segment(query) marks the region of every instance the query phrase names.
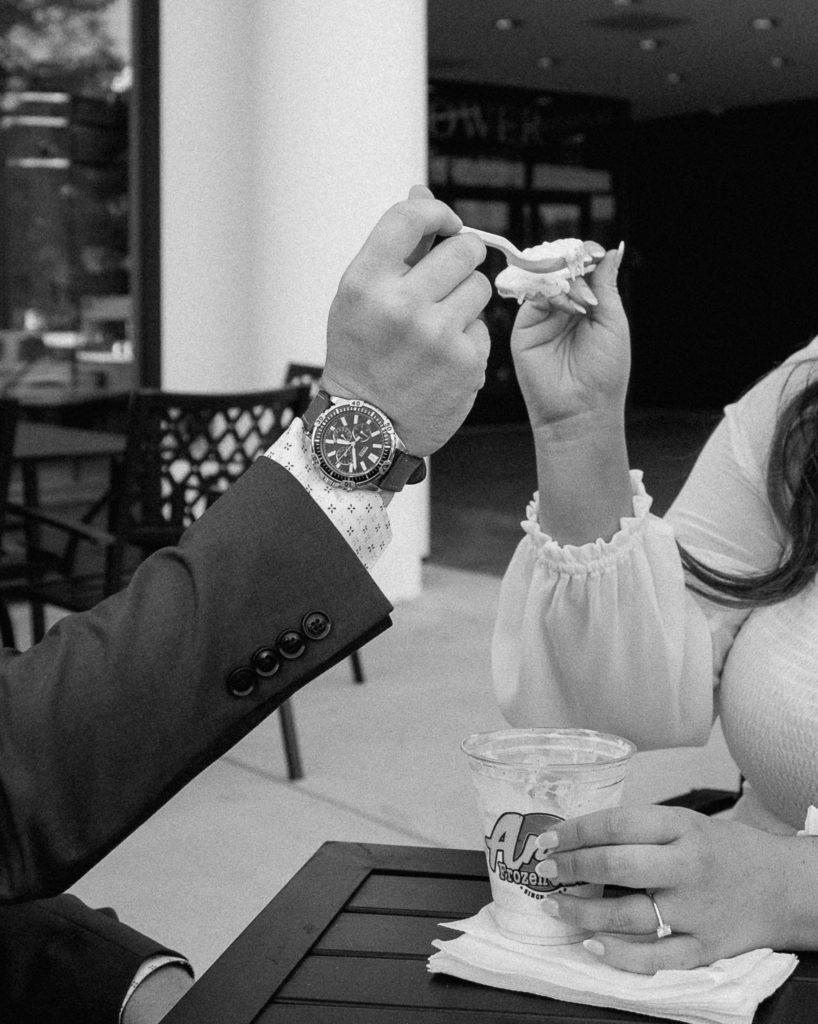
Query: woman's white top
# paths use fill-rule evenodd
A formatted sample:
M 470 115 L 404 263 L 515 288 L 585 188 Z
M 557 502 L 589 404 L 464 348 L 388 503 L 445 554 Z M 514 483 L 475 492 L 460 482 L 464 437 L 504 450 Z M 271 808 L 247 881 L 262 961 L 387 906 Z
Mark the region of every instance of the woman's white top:
M 712 603 L 686 587 L 676 540 L 709 567 L 734 572 L 754 572 L 775 565 L 787 540 L 771 509 L 766 492 L 767 457 L 780 405 L 818 374 L 818 338 L 781 365 L 726 411 L 675 502 L 663 520 L 651 514 L 640 471 L 632 471 L 633 517 L 622 518 L 620 531 L 609 541 L 562 547 L 539 529 L 536 494 L 522 525 L 525 532 L 503 580 L 492 652 L 494 686 L 503 712 L 513 726 L 582 726 L 625 735 L 643 749 L 706 744 L 715 714 L 720 716 L 727 745 L 748 785 L 735 817 L 771 831 L 790 833 L 801 827 L 809 804 L 818 804 L 818 585 L 813 583 L 795 597 L 770 606 L 737 610 Z

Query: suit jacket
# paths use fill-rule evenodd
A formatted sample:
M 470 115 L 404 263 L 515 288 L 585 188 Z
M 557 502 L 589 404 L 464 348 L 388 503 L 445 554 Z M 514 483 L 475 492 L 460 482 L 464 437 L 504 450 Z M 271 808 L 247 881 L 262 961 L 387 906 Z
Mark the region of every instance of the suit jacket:
M 34 899 L 61 893 L 198 773 L 227 750 L 300 687 L 389 626 L 391 606 L 338 531 L 290 473 L 271 460 L 262 457 L 185 534 L 177 547 L 162 550 L 143 562 L 127 588 L 86 613 L 66 617 L 28 652 L 0 652 L 0 903 Z
M 56 898 L 0 905 L 0 1020 L 5 1024 L 117 1024 L 123 1001 L 141 963 L 151 955 L 172 952 L 119 921 L 112 910 L 93 910 L 74 896 L 66 894 Z

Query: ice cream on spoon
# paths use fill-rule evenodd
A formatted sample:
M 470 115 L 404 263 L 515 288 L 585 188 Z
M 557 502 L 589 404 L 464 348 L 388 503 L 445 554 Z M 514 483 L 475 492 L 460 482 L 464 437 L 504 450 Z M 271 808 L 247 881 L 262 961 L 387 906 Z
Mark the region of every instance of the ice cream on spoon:
M 566 238 L 522 250 L 521 255 L 531 264 L 540 259 L 551 258 L 560 260 L 562 265 L 549 271 L 533 271 L 520 264 L 511 264 L 496 276 L 495 285 L 499 294 L 504 297 L 514 298 L 520 303 L 526 300 L 546 300 L 568 292 L 572 281 L 576 278 L 592 271 L 606 252 L 597 242 Z

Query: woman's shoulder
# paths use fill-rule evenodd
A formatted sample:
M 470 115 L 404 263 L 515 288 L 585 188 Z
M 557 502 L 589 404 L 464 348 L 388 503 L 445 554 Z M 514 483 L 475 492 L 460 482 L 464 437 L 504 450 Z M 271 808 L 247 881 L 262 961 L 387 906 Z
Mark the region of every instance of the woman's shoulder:
M 818 336 L 808 344 L 798 349 L 767 373 L 734 402 L 725 408 L 725 425 L 729 432 L 734 446 L 761 468 L 766 465 L 770 445 L 781 413 L 793 398 L 811 383 L 818 381 Z
M 798 366 L 811 367 L 818 362 L 818 335 L 809 342 L 809 343 L 793 352 L 777 369 L 781 370 Z
M 793 397 L 811 383 L 818 380 L 818 336 L 806 345 L 798 349 L 769 371 L 724 411 L 732 409 L 745 414 L 749 413 L 753 419 L 758 420 L 767 412 L 775 419 L 783 406 Z

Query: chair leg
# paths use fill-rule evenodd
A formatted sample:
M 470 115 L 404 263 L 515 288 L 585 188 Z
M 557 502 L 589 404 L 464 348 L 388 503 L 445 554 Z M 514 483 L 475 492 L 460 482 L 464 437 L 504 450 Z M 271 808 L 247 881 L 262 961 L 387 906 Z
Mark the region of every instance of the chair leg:
M 45 634 L 45 617 L 43 604 L 39 601 L 33 600 L 30 607 L 30 613 L 32 637 L 32 643 L 37 643 L 42 640 Z
M 286 757 L 289 777 L 292 781 L 303 778 L 303 772 L 293 712 L 289 701 L 285 701 L 279 708 L 280 722 Z
M 3 647 L 12 648 L 16 647 L 13 625 L 5 601 L 0 601 L 0 637 Z
M 365 680 L 362 664 L 359 651 L 355 650 L 351 655 L 350 658 L 352 665 L 353 677 L 355 682 L 359 684 L 363 683 Z

